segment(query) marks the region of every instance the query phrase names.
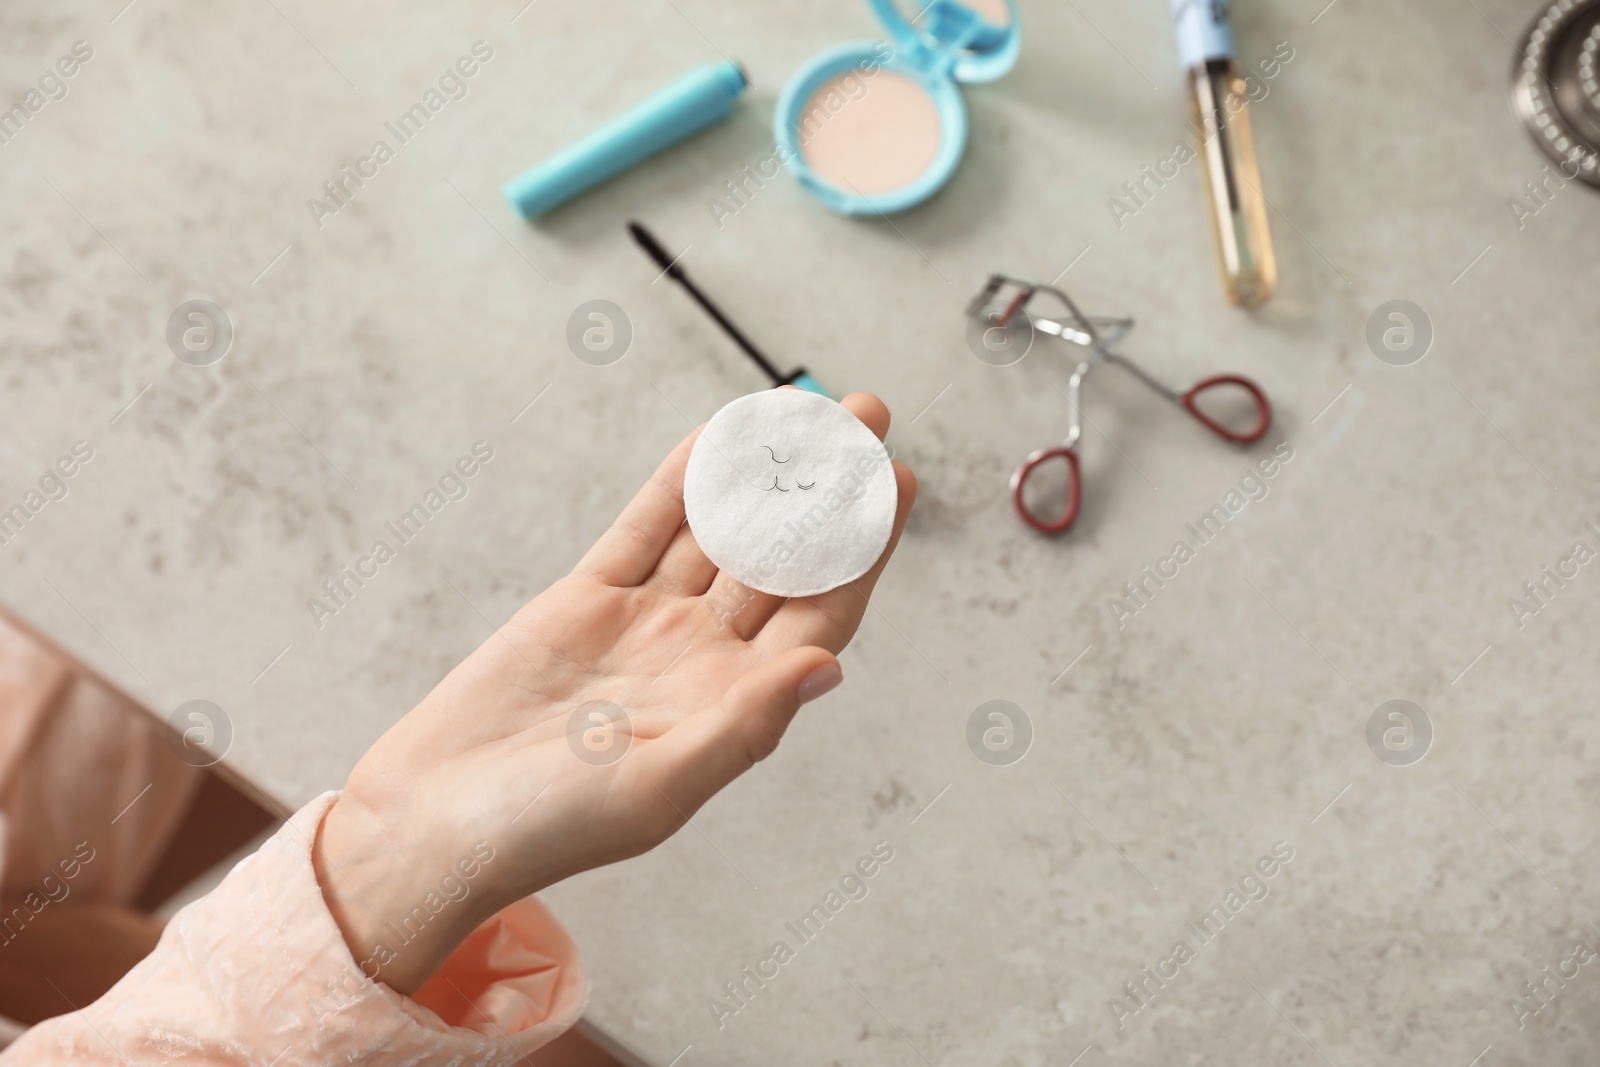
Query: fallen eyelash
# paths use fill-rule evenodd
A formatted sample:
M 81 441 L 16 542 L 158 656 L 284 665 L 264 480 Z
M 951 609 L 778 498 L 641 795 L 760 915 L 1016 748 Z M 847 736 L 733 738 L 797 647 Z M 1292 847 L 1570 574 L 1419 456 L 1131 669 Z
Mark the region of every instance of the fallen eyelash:
M 762 445 L 761 447 L 769 451 L 769 454 L 774 462 L 782 464 L 788 462 L 793 458 L 792 456 L 787 459 L 779 460 L 776 456 L 775 452 L 770 446 Z

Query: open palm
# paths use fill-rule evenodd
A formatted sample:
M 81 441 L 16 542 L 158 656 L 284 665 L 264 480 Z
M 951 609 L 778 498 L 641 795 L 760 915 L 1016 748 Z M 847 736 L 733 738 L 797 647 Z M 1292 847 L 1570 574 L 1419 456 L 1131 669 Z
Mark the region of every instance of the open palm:
M 364 755 L 326 821 L 319 844 L 327 896 L 349 940 L 360 942 L 363 927 L 409 907 L 406 870 L 422 886 L 481 840 L 496 850 L 473 908 L 464 910 L 460 937 L 500 907 L 565 877 L 645 851 L 664 840 L 717 791 L 774 749 L 800 704 L 832 687 L 840 678 L 836 654 L 851 640 L 916 495 L 915 478 L 904 464 L 894 464 L 900 502 L 890 542 L 873 568 L 858 581 L 819 596 L 789 600 L 750 590 L 711 564 L 684 523 L 683 478 L 696 431 L 677 447 L 571 574 L 527 604 Z M 883 439 L 890 413 L 875 396 L 852 393 L 842 404 Z M 418 985 L 432 967 L 427 952 L 383 979 L 395 988 Z M 361 844 L 377 838 L 404 855 L 386 863 Z M 435 948 L 441 960 L 460 938 Z

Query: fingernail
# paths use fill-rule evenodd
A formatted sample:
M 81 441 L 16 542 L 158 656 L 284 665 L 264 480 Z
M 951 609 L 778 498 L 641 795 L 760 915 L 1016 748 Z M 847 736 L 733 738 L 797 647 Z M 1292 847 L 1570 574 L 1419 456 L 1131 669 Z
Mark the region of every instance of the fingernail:
M 814 669 L 802 679 L 797 688 L 797 697 L 800 704 L 808 703 L 822 696 L 839 685 L 843 678 L 841 666 L 835 661 Z

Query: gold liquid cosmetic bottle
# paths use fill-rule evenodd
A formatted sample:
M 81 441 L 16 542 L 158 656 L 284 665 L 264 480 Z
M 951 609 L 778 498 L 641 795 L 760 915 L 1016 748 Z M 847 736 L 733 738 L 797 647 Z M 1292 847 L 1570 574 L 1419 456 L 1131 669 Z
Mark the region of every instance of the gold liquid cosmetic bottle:
M 1233 43 L 1224 0 L 1171 0 L 1181 57 L 1187 72 L 1191 117 L 1200 141 L 1199 152 L 1225 296 L 1235 305 L 1258 307 L 1271 297 L 1276 285 L 1276 265 L 1251 130 L 1245 81 L 1233 59 Z

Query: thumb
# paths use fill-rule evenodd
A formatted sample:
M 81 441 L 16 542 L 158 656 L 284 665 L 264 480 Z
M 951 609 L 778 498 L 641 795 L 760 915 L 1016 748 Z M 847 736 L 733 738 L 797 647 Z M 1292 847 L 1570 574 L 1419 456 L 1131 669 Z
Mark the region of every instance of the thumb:
M 801 705 L 830 691 L 842 681 L 842 671 L 835 655 L 817 646 L 793 649 L 744 674 L 728 690 L 719 704 L 679 724 L 662 740 L 668 743 L 659 751 L 666 764 L 661 770 L 676 802 L 693 804 L 684 810 L 692 812 L 739 775 L 772 753 Z

